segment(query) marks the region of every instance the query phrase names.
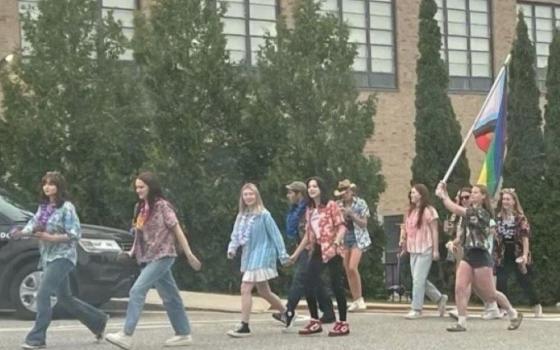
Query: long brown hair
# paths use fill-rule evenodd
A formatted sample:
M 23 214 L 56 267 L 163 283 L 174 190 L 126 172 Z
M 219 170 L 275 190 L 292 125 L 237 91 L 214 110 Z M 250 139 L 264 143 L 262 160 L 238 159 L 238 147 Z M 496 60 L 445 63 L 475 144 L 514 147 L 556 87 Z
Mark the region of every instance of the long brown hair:
M 148 220 L 153 212 L 154 206 L 157 200 L 161 199 L 165 200 L 169 202 L 163 194 L 161 185 L 158 178 L 154 172 L 146 171 L 141 173 L 137 176 L 135 180 L 139 180 L 143 182 L 147 185 L 148 189 L 147 201 L 141 200 L 138 201 L 136 207 L 133 221 L 135 222 L 141 210 L 145 204 L 146 201 L 149 207 Z M 176 211 L 175 207 L 170 203 L 170 204 L 174 211 Z
M 482 195 L 483 193 L 484 197 L 482 204 L 482 207 L 490 214 L 491 218 L 495 217 L 494 211 L 492 207 L 490 198 L 487 186 L 479 184 L 473 186 L 473 188 L 475 187 L 479 189 Z
M 425 209 L 431 205 L 428 188 L 423 184 L 415 184 L 411 187 L 414 189 L 420 194 L 420 201 L 416 204 L 412 203 L 411 197 L 411 193 L 409 191 L 409 203 L 408 215 L 409 217 L 413 210 L 418 209 L 418 215 L 416 225 L 417 229 L 421 227 L 423 223 L 423 218 Z
M 49 203 L 50 199 L 44 192 L 42 188 L 46 183 L 53 185 L 57 187 L 57 191 L 55 201 L 56 208 L 60 208 L 69 198 L 69 194 L 68 196 L 66 181 L 64 177 L 60 172 L 56 171 L 48 171 L 42 178 L 41 182 L 40 199 L 41 203 Z

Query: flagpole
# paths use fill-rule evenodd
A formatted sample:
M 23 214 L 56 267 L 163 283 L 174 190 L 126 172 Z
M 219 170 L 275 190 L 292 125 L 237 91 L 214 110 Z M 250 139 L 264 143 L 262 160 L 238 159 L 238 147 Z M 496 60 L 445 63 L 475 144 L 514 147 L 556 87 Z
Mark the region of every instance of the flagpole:
M 442 181 L 442 182 L 446 183 L 451 174 L 455 167 L 461 155 L 465 148 L 468 141 L 473 133 L 478 120 L 482 117 L 482 113 L 485 109 L 488 103 L 490 98 L 490 94 L 488 94 L 477 116 L 468 132 L 465 136 L 462 144 L 456 154 Z M 511 54 L 508 54 L 497 76 L 500 76 L 504 70 L 505 70 L 511 59 Z M 492 91 L 495 87 L 498 82 L 497 78 L 493 83 L 491 89 L 488 91 Z

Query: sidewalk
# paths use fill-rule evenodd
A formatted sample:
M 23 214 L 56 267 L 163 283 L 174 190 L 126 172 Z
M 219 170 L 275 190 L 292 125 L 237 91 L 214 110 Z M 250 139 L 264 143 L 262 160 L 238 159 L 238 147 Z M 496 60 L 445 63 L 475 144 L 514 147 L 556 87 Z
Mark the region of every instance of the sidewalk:
M 222 294 L 181 291 L 180 293 L 186 307 L 192 310 L 198 310 L 228 312 L 240 312 L 240 306 L 241 300 L 239 295 L 230 295 Z M 410 304 L 405 302 L 386 302 L 366 302 L 368 312 L 388 312 L 405 313 L 410 309 Z M 261 313 L 269 311 L 270 305 L 263 299 L 257 296 L 253 296 L 253 302 L 252 313 Z M 163 307 L 162 302 L 156 291 L 152 288 L 147 295 L 146 304 L 155 307 Z M 468 312 L 475 313 L 480 313 L 482 310 L 482 306 L 470 306 Z M 436 311 L 438 307 L 434 304 L 425 304 L 424 309 L 428 311 Z M 303 298 L 299 304 L 298 309 L 305 310 L 307 306 Z M 523 312 L 529 314 L 533 312 L 527 308 L 517 308 Z M 454 304 L 448 304 L 448 309 L 453 308 Z M 286 300 L 282 300 L 284 305 Z

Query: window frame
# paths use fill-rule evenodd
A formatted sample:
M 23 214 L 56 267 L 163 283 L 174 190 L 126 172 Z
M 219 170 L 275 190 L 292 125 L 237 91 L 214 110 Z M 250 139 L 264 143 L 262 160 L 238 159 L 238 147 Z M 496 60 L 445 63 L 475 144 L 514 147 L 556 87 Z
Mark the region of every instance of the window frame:
M 552 36 L 556 27 L 560 30 L 560 4 L 537 2 L 516 1 L 516 16 L 517 16 L 522 6 L 528 6 L 531 8 L 531 12 L 530 16 L 524 13 L 523 13 L 526 23 L 529 16 L 531 23 L 527 23 L 529 38 L 534 48 L 535 58 L 535 64 L 536 80 L 538 88 L 543 93 L 546 89 L 546 77 L 548 70 L 548 58 L 550 54 L 549 52 L 545 55 L 539 55 L 537 44 L 546 44 L 549 48 L 551 42 L 539 42 L 537 35 L 537 20 L 549 20 L 551 24 Z M 551 18 L 537 17 L 537 7 L 545 7 L 551 9 Z M 539 57 L 546 57 L 547 61 L 546 67 L 539 67 Z M 544 69 L 542 74 L 538 69 Z M 541 73 L 543 77 L 541 78 Z
M 264 38 L 264 36 L 251 35 L 251 21 L 265 21 L 274 23 L 275 27 L 281 14 L 281 7 L 280 0 L 274 0 L 275 14 L 275 20 L 273 21 L 265 19 L 252 17 L 250 9 L 251 5 L 260 5 L 258 4 L 252 3 L 252 0 L 238 0 L 238 2 L 242 2 L 244 12 L 243 17 L 239 17 L 227 16 L 227 13 L 221 16 L 222 21 L 227 19 L 242 20 L 244 23 L 245 35 L 230 34 L 224 33 L 227 41 L 229 37 L 243 37 L 245 46 L 244 48 L 245 52 L 245 57 L 236 63 L 242 63 L 251 67 L 256 66 L 256 59 L 253 63 L 253 52 L 258 52 L 252 45 L 251 39 L 256 38 Z M 222 2 L 228 3 L 228 0 L 216 0 L 216 6 L 221 6 Z M 226 50 L 231 51 L 226 47 Z M 221 22 L 225 25 L 225 22 Z
M 464 9 L 465 15 L 465 26 L 466 34 L 449 34 L 449 12 L 457 9 L 447 7 L 448 0 L 441 0 L 441 8 L 438 4 L 438 10 L 441 14 L 441 22 L 443 26 L 440 30 L 442 41 L 442 48 L 444 59 L 447 66 L 449 74 L 449 82 L 448 89 L 452 92 L 477 92 L 484 93 L 489 91 L 493 82 L 495 73 L 493 64 L 494 60 L 493 33 L 493 4 L 492 0 L 486 0 L 487 8 L 487 12 L 483 12 L 471 9 L 471 0 L 463 0 L 465 5 Z M 461 38 L 465 40 L 466 44 L 466 49 L 453 49 L 450 51 L 466 53 L 466 61 L 467 75 L 452 75 L 450 71 L 449 50 L 449 37 L 454 38 Z M 485 77 L 473 75 L 473 53 L 488 54 L 489 76 Z M 488 37 L 477 36 L 473 36 L 471 28 L 473 24 L 471 18 L 472 13 L 481 14 L 486 14 L 487 18 Z M 484 39 L 488 41 L 488 51 L 472 50 L 472 39 Z
M 398 89 L 398 60 L 396 46 L 397 42 L 396 19 L 396 0 L 383 1 L 375 0 L 359 0 L 363 2 L 364 16 L 365 27 L 358 27 L 347 24 L 350 30 L 354 29 L 365 30 L 366 40 L 365 44 L 367 57 L 366 62 L 366 71 L 355 71 L 352 66 L 353 75 L 357 84 L 360 89 L 389 90 L 394 90 Z M 391 14 L 391 30 L 386 30 L 372 27 L 371 19 L 372 13 L 370 8 L 372 3 L 389 3 Z M 373 71 L 373 65 L 372 61 L 374 58 L 372 52 L 372 46 L 376 46 L 390 48 L 392 52 L 392 73 Z M 391 34 L 391 45 L 373 44 L 371 32 L 375 30 L 385 31 Z M 344 0 L 335 0 L 337 4 L 336 14 L 340 22 L 344 24 Z M 335 11 L 329 11 L 323 10 L 324 13 L 332 13 Z
M 103 0 L 96 0 L 98 7 L 98 11 L 99 19 L 102 19 L 103 17 L 104 10 L 112 11 L 113 10 L 121 10 L 132 11 L 132 20 L 134 17 L 134 12 L 141 10 L 141 0 L 131 0 L 134 4 L 135 8 L 131 10 L 131 9 L 125 7 L 111 6 L 103 6 Z M 20 49 L 23 54 L 25 52 L 24 43 L 25 41 L 23 27 L 21 19 L 22 12 L 21 11 L 21 3 L 32 4 L 32 3 L 36 5 L 40 0 L 17 0 L 18 10 L 19 35 L 20 43 Z M 134 25 L 130 26 L 126 26 L 121 20 L 121 25 L 123 32 L 123 36 L 125 30 L 132 30 L 134 33 Z M 132 52 L 130 52 L 130 57 L 124 58 L 120 58 L 121 61 L 133 61 Z M 123 55 L 127 54 L 125 52 Z

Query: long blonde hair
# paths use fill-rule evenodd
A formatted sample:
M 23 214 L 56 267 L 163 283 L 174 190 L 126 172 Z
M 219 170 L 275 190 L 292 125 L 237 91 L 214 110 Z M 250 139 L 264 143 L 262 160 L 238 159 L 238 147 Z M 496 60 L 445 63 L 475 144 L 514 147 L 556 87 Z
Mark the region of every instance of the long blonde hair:
M 511 196 L 515 202 L 513 207 L 513 211 L 515 215 L 524 215 L 524 212 L 519 200 L 518 196 L 513 188 L 503 188 L 500 193 L 500 197 L 497 204 L 497 211 L 499 216 L 502 217 L 504 216 L 503 203 L 503 195 L 507 194 Z
M 243 214 L 249 212 L 250 208 L 244 203 L 243 198 L 243 194 L 244 190 L 248 189 L 254 192 L 256 197 L 256 204 L 253 212 L 259 213 L 266 209 L 264 205 L 259 191 L 256 185 L 252 183 L 247 183 L 242 186 L 240 191 L 239 204 L 239 214 Z

